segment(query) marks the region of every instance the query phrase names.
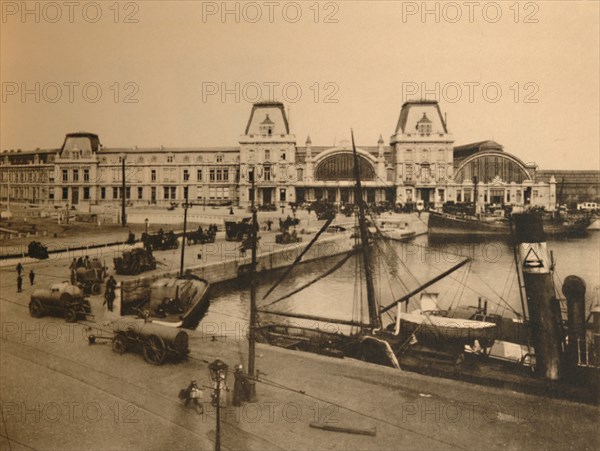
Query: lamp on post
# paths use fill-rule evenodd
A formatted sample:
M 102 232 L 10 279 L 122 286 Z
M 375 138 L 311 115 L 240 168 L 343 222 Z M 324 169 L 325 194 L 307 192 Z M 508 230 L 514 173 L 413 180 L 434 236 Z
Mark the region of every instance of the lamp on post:
M 228 366 L 222 361 L 218 359 L 209 364 L 209 369 L 211 381 L 215 382 L 215 391 L 214 396 L 216 407 L 216 430 L 215 451 L 221 451 L 221 442 L 220 411 L 220 399 L 221 391 L 224 387 L 227 374 Z
M 145 232 L 147 235 L 148 231 L 148 227 L 149 219 L 147 218 L 146 217 L 144 221 L 145 223 Z

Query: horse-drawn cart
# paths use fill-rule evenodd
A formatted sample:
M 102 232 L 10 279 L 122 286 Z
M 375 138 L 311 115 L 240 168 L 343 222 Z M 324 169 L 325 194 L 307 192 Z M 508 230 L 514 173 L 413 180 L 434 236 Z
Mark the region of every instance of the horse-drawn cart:
M 48 313 L 57 313 L 63 315 L 67 322 L 75 322 L 81 316 L 85 317 L 91 314 L 91 307 L 89 301 L 85 299 L 80 288 L 67 282 L 52 285 L 49 289 L 37 289 L 32 293 L 29 305 L 30 315 L 35 318 L 41 317 Z
M 122 257 L 113 258 L 116 273 L 120 275 L 136 275 L 142 272 L 156 269 L 157 263 L 150 248 L 135 248 L 129 251 L 124 251 Z
M 37 241 L 31 241 L 28 246 L 28 253 L 29 257 L 39 259 L 47 259 L 49 256 L 47 247 L 41 243 Z
M 74 270 L 72 283 L 78 285 L 83 290 L 84 294 L 88 294 L 99 295 L 102 290 L 102 285 L 105 279 L 107 269 L 104 264 L 97 259 L 93 259 L 90 263 L 90 267 L 81 267 Z
M 149 322 L 128 320 L 121 319 L 114 322 L 114 335 L 112 341 L 112 347 L 113 351 L 119 354 L 123 354 L 129 351 L 137 351 L 142 353 L 146 362 L 155 365 L 161 365 L 169 358 L 180 360 L 186 357 L 189 353 L 189 338 L 187 333 L 180 329 L 170 328 Z

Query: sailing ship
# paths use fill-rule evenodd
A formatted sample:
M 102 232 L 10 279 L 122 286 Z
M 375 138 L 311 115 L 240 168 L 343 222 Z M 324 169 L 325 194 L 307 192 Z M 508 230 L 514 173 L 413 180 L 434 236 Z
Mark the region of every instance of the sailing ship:
M 600 363 L 600 308 L 595 319 L 596 335 L 586 333 L 585 317 L 581 319 L 581 304 L 586 302 L 579 289 L 572 289 L 568 297 L 569 326 L 565 328 L 552 279 L 554 265 L 545 246 L 545 236 L 539 216 L 526 214 L 516 222 L 516 234 L 519 245 L 515 249 L 515 263 L 519 277 L 522 313 L 516 312 L 516 318 L 506 318 L 488 312 L 487 303 L 479 299 L 477 307 L 448 310 L 439 309 L 435 294 L 425 290 L 470 262 L 467 258 L 384 307 L 376 295 L 371 259 L 371 246 L 378 241 L 370 240 L 359 170 L 358 159 L 352 133 L 355 186 L 355 198 L 359 199 L 357 212 L 358 216 L 359 241 L 352 252 L 318 278 L 326 277 L 338 269 L 355 254 L 361 259 L 367 297 L 368 318 L 338 319 L 273 309 L 273 305 L 288 298 L 291 294 L 282 296 L 260 307 L 261 321 L 255 332 L 259 341 L 296 350 L 309 351 L 339 357 L 351 357 L 400 369 L 548 394 L 567 396 L 583 401 L 597 400 Z M 277 321 L 271 318 L 291 318 L 347 326 L 348 332 L 323 330 Z M 306 252 L 307 247 L 296 260 L 263 297 L 264 301 L 292 270 Z M 408 312 L 408 301 L 421 294 L 419 309 Z M 396 310 L 396 315 L 386 327 L 383 321 L 383 314 Z M 316 282 L 311 281 L 291 293 L 297 293 Z M 312 241 L 330 226 L 330 218 Z M 564 387 L 564 380 L 577 383 Z

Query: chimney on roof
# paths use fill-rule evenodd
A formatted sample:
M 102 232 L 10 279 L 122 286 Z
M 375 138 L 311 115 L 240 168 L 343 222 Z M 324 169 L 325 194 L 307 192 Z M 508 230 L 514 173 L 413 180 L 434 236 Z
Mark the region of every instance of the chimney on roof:
M 306 156 L 307 158 L 311 158 L 312 156 L 312 150 L 311 145 L 312 147 L 312 142 L 310 136 L 311 135 L 308 135 L 306 141 Z

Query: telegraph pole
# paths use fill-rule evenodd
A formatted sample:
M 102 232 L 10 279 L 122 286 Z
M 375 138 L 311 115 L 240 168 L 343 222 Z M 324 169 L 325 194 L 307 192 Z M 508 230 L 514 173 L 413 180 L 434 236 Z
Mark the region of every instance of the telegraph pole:
M 251 255 L 250 286 L 251 290 L 250 297 L 250 314 L 248 364 L 249 386 L 249 402 L 256 402 L 255 365 L 256 324 L 257 311 L 256 302 L 256 277 L 257 255 L 257 212 L 255 206 L 255 167 L 252 167 L 250 175 L 251 186 L 250 195 L 251 201 L 252 221 L 251 240 L 252 244 Z
M 7 184 L 7 211 L 10 212 L 10 195 L 11 185 L 10 176 L 12 176 L 12 174 L 6 174 L 8 175 Z
M 184 257 L 186 241 L 187 218 L 188 206 L 189 206 L 188 201 L 188 197 L 189 187 L 184 187 L 185 193 L 184 216 L 182 243 L 181 259 L 180 266 L 180 277 L 183 277 L 184 271 Z
M 122 225 L 124 228 L 127 224 L 126 217 L 126 169 L 125 165 L 126 155 L 123 155 L 121 160 L 122 166 L 122 214 L 121 212 Z

